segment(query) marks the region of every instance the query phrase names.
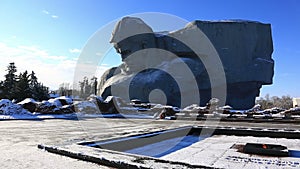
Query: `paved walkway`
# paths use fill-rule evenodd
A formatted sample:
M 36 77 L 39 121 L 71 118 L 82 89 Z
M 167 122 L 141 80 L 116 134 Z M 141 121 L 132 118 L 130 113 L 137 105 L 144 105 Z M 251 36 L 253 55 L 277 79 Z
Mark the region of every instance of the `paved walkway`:
M 43 168 L 47 169 L 56 168 L 72 168 L 81 169 L 106 168 L 106 167 L 95 164 L 82 161 L 46 152 L 37 148 L 37 144 L 61 144 L 89 140 L 96 140 L 113 137 L 117 137 L 154 131 L 189 125 L 203 125 L 204 122 L 174 121 L 143 119 L 88 119 L 79 121 L 73 120 L 55 120 L 33 121 L 25 121 L 21 120 L 5 121 L 0 121 L 0 131 L 1 135 L 0 140 L 0 160 L 1 168 L 10 168 L 15 169 L 20 168 Z M 274 128 L 300 128 L 300 124 L 274 124 L 252 123 L 221 123 L 218 125 L 227 126 L 234 126 L 259 127 L 263 128 L 267 126 Z

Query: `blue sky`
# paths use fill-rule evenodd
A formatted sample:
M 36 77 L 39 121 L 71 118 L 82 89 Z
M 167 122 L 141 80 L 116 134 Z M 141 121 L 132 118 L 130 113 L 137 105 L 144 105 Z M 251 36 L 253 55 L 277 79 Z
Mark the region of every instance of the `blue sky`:
M 124 16 L 136 13 L 149 12 L 157 12 L 168 13 L 180 17 L 189 21 L 197 20 L 245 19 L 248 20 L 253 20 L 272 24 L 272 29 L 274 49 L 273 56 L 275 63 L 275 69 L 274 84 L 270 86 L 265 86 L 261 91 L 261 95 L 269 94 L 272 95 L 290 95 L 294 97 L 300 97 L 299 83 L 300 45 L 300 1 L 294 0 L 201 0 L 190 1 L 168 0 L 161 1 L 155 0 L 151 1 L 139 0 L 116 1 L 84 0 L 45 0 L 41 1 L 37 0 L 0 0 L 0 55 L 1 59 L 0 68 L 0 79 L 4 78 L 5 69 L 9 62 L 14 61 L 17 67 L 20 71 L 29 70 L 34 70 L 37 74 L 39 79 L 52 89 L 58 88 L 58 85 L 63 82 L 72 82 L 73 78 L 75 65 L 81 50 L 92 35 L 99 29 L 108 23 Z

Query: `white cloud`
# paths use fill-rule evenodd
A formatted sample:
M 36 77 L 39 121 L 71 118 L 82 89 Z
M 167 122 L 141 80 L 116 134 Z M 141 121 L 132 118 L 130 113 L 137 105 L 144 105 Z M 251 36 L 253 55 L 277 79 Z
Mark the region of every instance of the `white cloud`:
M 72 53 L 80 53 L 82 51 L 79 49 L 75 48 L 73 49 L 69 49 L 69 52 Z
M 51 15 L 51 17 L 55 19 L 59 17 L 56 15 Z
M 71 58 L 66 56 L 56 55 L 51 55 L 48 51 L 35 46 L 15 46 L 17 47 L 10 46 L 4 43 L 0 42 L 0 56 L 1 60 L 0 65 L 0 80 L 4 80 L 4 75 L 6 74 L 6 70 L 9 63 L 14 62 L 17 68 L 18 73 L 28 70 L 29 72 L 34 71 L 38 78 L 38 80 L 51 89 L 58 89 L 59 85 L 63 83 L 68 83 L 73 84 L 74 82 L 76 87 L 78 83 L 73 80 L 82 80 L 84 76 L 91 77 L 96 76 L 99 80 L 103 72 L 109 69 L 109 65 L 103 64 L 99 66 L 95 65 L 95 63 L 85 63 L 84 65 L 78 64 L 78 58 Z M 78 77 L 74 77 L 76 70 L 81 73 L 75 75 Z M 80 49 L 73 49 L 74 51 L 78 51 Z
M 42 10 L 43 13 L 47 15 L 51 14 L 46 10 Z
M 50 15 L 50 12 L 46 10 L 42 10 L 42 13 L 46 15 Z M 51 18 L 56 19 L 60 16 L 52 14 L 51 13 Z
M 46 50 L 39 49 L 38 47 L 34 46 L 18 46 L 17 48 L 21 49 L 24 52 L 29 55 L 31 54 L 35 56 L 39 56 L 42 59 L 59 60 L 63 60 L 67 58 L 66 56 L 61 56 L 51 55 L 50 56 Z
M 46 50 L 39 49 L 38 47 L 32 46 L 21 46 L 13 47 L 6 44 L 0 42 L 0 56 L 1 60 L 0 65 L 0 80 L 3 80 L 6 72 L 7 65 L 11 62 L 15 62 L 18 72 L 18 73 L 23 72 L 26 70 L 30 71 L 34 71 L 37 75 L 39 81 L 43 83 L 52 89 L 57 89 L 59 85 L 64 82 L 73 82 L 74 71 L 76 63 L 76 60 L 72 58 L 70 60 L 67 56 L 53 55 L 49 54 Z

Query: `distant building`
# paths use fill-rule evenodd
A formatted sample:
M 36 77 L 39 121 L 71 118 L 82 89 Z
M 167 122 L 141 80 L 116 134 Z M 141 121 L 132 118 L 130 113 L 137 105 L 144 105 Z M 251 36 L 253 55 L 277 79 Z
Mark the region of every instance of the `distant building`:
M 300 98 L 293 98 L 293 107 L 300 107 Z

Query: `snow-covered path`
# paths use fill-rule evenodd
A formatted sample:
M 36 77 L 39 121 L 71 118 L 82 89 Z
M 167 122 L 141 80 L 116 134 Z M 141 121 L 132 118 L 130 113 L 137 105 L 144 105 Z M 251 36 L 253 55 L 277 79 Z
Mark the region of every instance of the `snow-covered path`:
M 90 137 L 91 139 L 114 136 L 122 136 L 140 131 L 148 131 L 154 129 L 164 128 L 169 122 L 165 121 L 163 125 L 159 123 L 149 123 L 149 120 L 145 119 L 139 119 L 138 121 L 145 124 L 143 128 L 137 125 L 139 123 L 132 123 L 133 119 L 129 121 L 125 119 L 110 119 L 98 118 L 96 119 L 88 119 L 80 121 L 74 120 L 47 120 L 41 121 L 19 120 L 0 121 L 0 131 L 1 135 L 0 140 L 0 168 L 15 169 L 19 169 L 30 168 L 34 169 L 38 168 L 51 169 L 65 168 L 72 169 L 80 169 L 107 168 L 107 167 L 62 156 L 46 152 L 37 148 L 37 145 L 43 143 L 60 144 L 68 142 L 75 142 Z
M 0 121 L 0 131 L 1 135 L 0 140 L 0 146 L 1 155 L 0 160 L 1 168 L 13 169 L 34 168 L 45 169 L 70 168 L 74 169 L 81 168 L 88 168 L 95 169 L 100 167 L 98 165 L 77 160 L 62 156 L 54 155 L 56 154 L 47 153 L 37 148 L 37 144 L 42 142 L 61 141 L 67 140 L 68 138 L 72 138 L 72 134 L 68 132 L 76 129 L 76 121 L 50 120 L 48 121 Z M 73 137 L 77 137 L 74 134 Z
M 174 121 L 162 120 L 140 119 L 118 119 L 97 118 L 93 119 L 87 119 L 79 121 L 75 120 L 45 120 L 41 121 L 19 120 L 0 121 L 0 131 L 1 135 L 0 140 L 0 168 L 7 168 L 11 169 L 24 168 L 44 168 L 46 169 L 69 168 L 79 169 L 108 168 L 103 166 L 74 159 L 46 152 L 37 148 L 37 144 L 48 144 L 55 145 L 86 140 L 98 140 L 113 137 L 117 137 L 154 131 L 189 125 L 203 125 L 203 122 L 199 121 L 195 122 L 187 121 Z M 263 128 L 267 125 L 273 128 L 300 128 L 300 124 L 280 124 L 248 123 L 227 123 L 223 122 L 219 125 L 226 126 L 235 126 L 258 127 Z

